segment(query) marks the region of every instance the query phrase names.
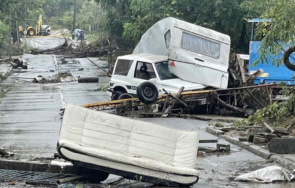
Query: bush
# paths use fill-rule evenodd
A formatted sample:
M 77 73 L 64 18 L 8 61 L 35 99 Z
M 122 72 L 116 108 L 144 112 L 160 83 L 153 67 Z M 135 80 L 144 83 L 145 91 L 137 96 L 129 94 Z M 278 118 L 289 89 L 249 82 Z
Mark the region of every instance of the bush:
M 2 45 L 5 40 L 6 39 L 7 39 L 9 27 L 4 23 L 0 20 L 0 47 Z

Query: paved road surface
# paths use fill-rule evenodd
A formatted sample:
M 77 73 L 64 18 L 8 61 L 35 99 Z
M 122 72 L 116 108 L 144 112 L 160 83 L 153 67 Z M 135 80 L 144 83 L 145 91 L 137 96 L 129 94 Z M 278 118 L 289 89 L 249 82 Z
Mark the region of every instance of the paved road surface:
M 61 123 L 59 111 L 63 106 L 63 104 L 68 103 L 80 105 L 90 103 L 109 100 L 109 98 L 106 92 L 97 92 L 89 91 L 96 89 L 101 85 L 107 84 L 108 78 L 101 78 L 102 83 L 81 84 L 76 81 L 72 82 L 47 84 L 36 84 L 30 83 L 34 78 L 41 75 L 46 78 L 56 75 L 55 57 L 51 55 L 23 55 L 23 59 L 28 63 L 28 70 L 16 69 L 9 78 L 0 84 L 0 86 L 4 92 L 0 92 L 0 147 L 4 147 L 15 153 L 17 158 L 30 159 L 37 157 L 48 157 L 53 155 L 55 148 Z M 84 77 L 89 76 L 98 76 L 104 73 L 86 59 L 76 59 L 80 63 L 74 63 L 70 59 L 67 64 L 62 64 L 59 57 L 57 57 L 58 66 L 60 71 L 65 71 L 69 70 L 76 80 L 78 76 Z M 83 66 L 84 71 L 77 71 Z

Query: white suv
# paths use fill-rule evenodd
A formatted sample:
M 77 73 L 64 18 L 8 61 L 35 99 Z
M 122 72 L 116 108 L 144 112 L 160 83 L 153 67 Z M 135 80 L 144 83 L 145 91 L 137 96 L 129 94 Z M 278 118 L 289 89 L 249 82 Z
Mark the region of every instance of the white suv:
M 112 100 L 122 99 L 121 95 L 127 92 L 129 96 L 138 97 L 138 87 L 144 83 L 153 83 L 148 86 L 155 85 L 157 89 L 157 93 L 164 94 L 163 88 L 168 92 L 177 93 L 182 86 L 185 88 L 184 91 L 188 91 L 204 89 L 206 87 L 203 85 L 190 82 L 182 80 L 174 75 L 170 72 L 168 66 L 169 66 L 167 56 L 162 56 L 147 54 L 130 54 L 132 55 L 120 56 L 117 59 L 111 79 L 110 84 L 110 89 L 113 93 Z M 143 88 L 144 92 L 147 96 L 152 95 L 150 88 Z

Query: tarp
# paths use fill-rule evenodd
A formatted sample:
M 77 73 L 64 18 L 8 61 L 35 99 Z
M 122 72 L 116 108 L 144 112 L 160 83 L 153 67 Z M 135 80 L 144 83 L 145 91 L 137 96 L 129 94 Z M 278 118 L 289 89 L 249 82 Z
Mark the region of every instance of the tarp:
M 276 166 L 270 166 L 268 167 L 251 172 L 243 175 L 238 176 L 235 180 L 238 181 L 247 181 L 265 183 L 271 183 L 277 181 L 290 181 L 295 178 L 293 174 L 288 174 L 283 168 Z

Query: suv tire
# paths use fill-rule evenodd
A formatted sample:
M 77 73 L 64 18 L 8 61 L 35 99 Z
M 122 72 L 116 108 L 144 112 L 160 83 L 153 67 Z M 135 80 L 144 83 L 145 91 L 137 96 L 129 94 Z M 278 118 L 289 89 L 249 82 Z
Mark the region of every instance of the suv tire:
M 114 100 L 118 100 L 120 96 L 121 95 L 125 92 L 121 91 L 115 91 L 112 96 L 111 98 L 112 102 Z
M 158 90 L 156 86 L 153 83 L 149 82 L 144 82 L 138 86 L 137 89 L 137 95 L 140 101 L 146 104 L 150 104 L 156 101 L 157 101 L 158 97 Z
M 128 93 L 124 93 L 122 94 L 118 97 L 118 100 L 123 99 L 135 98 L 130 94 Z

